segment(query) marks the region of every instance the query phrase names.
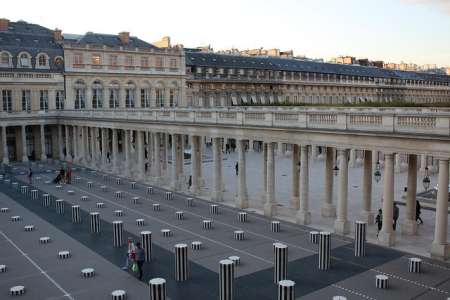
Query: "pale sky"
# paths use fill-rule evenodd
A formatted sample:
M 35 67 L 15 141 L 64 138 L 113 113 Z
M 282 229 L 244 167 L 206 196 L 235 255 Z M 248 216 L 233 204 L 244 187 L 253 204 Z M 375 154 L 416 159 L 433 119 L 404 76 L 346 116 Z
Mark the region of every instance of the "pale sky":
M 450 0 L 220 0 L 126 0 L 116 1 L 80 0 L 76 1 L 24 0 L 20 1 L 2 1 L 0 16 L 14 21 L 23 20 L 45 26 L 51 29 L 58 27 L 66 33 L 84 33 L 89 31 L 115 34 L 121 31 L 130 31 L 132 35 L 151 42 L 167 35 L 171 37 L 173 44 L 179 43 L 187 47 L 192 47 L 211 44 L 215 50 L 226 49 L 233 47 L 241 49 L 264 47 L 268 48 L 293 49 L 296 54 L 314 58 L 322 57 L 326 59 L 340 55 L 349 55 L 388 62 L 413 62 L 419 64 L 435 63 L 440 66 L 450 66 Z

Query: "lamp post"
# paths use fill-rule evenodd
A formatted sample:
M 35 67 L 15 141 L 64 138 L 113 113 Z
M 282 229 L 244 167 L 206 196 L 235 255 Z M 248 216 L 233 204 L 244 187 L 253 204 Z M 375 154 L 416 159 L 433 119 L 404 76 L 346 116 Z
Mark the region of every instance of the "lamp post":
M 425 176 L 422 181 L 423 185 L 423 186 L 426 192 L 429 189 L 431 181 L 429 176 L 428 173 L 428 167 L 426 167 L 425 170 Z
M 381 179 L 381 173 L 380 168 L 381 170 L 379 159 L 379 153 L 377 153 L 377 156 L 376 169 L 374 173 L 374 177 L 376 182 L 377 182 L 378 184 Z
M 339 167 L 337 165 L 337 150 L 335 150 L 335 165 L 333 169 L 333 172 L 334 176 L 338 176 L 339 171 Z

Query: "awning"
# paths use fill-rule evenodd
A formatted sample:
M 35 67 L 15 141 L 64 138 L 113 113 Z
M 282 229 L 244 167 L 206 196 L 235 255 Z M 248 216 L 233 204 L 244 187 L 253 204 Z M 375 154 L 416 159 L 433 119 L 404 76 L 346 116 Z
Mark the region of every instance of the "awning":
M 238 105 L 237 100 L 238 99 L 234 96 L 231 97 L 232 101 L 232 105 L 235 106 L 237 106 Z
M 243 95 L 241 97 L 242 104 L 243 103 L 247 104 L 247 96 Z
M 262 105 L 263 103 L 263 105 L 267 102 L 265 101 L 266 99 L 265 95 L 260 95 L 260 101 Z
M 270 95 L 269 98 L 271 104 L 274 103 L 274 96 L 272 95 Z
M 256 97 L 257 96 L 253 95 L 251 97 L 251 102 L 252 104 L 256 104 L 257 103 L 256 98 Z

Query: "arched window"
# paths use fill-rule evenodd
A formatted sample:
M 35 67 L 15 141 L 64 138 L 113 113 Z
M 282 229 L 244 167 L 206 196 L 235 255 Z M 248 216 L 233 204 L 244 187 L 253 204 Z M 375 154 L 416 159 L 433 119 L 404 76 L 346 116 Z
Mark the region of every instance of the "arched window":
M 144 108 L 149 108 L 150 106 L 150 97 L 151 91 L 150 87 L 148 83 L 145 83 L 141 88 L 140 92 L 141 96 L 141 107 Z
M 92 88 L 92 108 L 96 109 L 97 108 L 102 108 L 103 106 L 103 87 L 100 81 L 99 80 L 95 80 L 93 83 Z
M 74 108 L 77 109 L 84 109 L 85 107 L 85 91 L 86 89 L 84 81 L 80 80 L 76 80 L 74 88 L 75 88 L 75 99 Z
M 119 91 L 120 87 L 118 82 L 116 81 L 114 81 L 110 83 L 109 88 L 109 108 L 118 108 L 120 104 L 119 97 Z
M 156 88 L 155 89 L 156 103 L 156 107 L 164 107 L 165 105 L 165 103 L 164 86 L 162 82 L 158 82 L 158 84 Z
M 31 62 L 30 55 L 27 53 L 21 53 L 19 57 L 18 67 L 24 68 L 28 68 L 31 67 Z
M 134 108 L 135 106 L 135 91 L 136 87 L 134 83 L 132 81 L 128 81 L 126 86 L 125 91 L 126 92 L 125 103 L 126 108 Z
M 43 54 L 40 54 L 37 59 L 38 63 L 38 67 L 48 67 L 48 60 L 47 55 Z
M 0 65 L 5 66 L 9 66 L 7 67 L 11 66 L 11 61 L 10 54 L 7 52 L 2 52 L 0 58 Z

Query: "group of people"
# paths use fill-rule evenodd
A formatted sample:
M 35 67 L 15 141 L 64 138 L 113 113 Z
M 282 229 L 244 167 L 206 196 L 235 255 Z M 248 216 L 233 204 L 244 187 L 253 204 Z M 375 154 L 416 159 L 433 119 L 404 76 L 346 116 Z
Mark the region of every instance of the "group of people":
M 58 174 L 54 180 L 52 181 L 57 184 L 64 183 L 71 184 L 72 173 L 72 169 L 70 165 L 65 169 L 62 166 Z
M 142 280 L 143 274 L 143 266 L 145 259 L 145 251 L 142 247 L 140 242 L 136 242 L 135 244 L 132 238 L 128 238 L 126 258 L 126 262 L 123 268 L 125 270 L 130 270 L 138 274 L 139 281 L 140 280 Z
M 399 209 L 398 205 L 394 201 L 393 214 L 393 230 L 395 231 L 397 226 L 397 222 L 399 217 Z M 421 212 L 421 207 L 420 203 L 417 199 L 416 202 L 416 209 L 415 218 L 417 223 L 418 221 L 418 224 L 423 224 L 423 221 L 421 217 L 420 218 Z M 382 209 L 379 209 L 376 217 L 375 222 L 377 225 L 378 230 L 377 237 L 382 228 Z

